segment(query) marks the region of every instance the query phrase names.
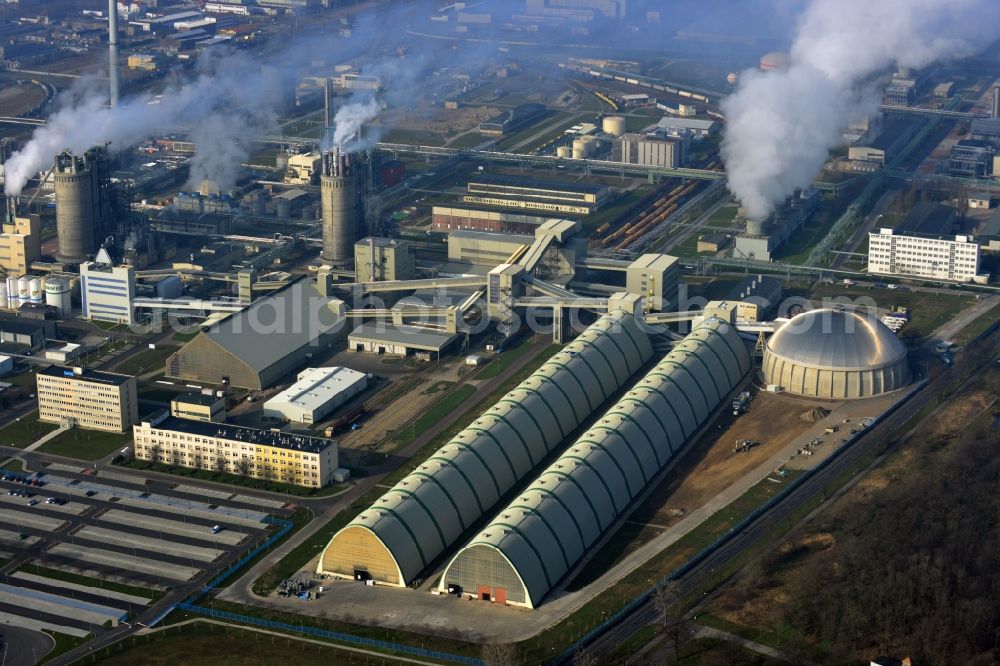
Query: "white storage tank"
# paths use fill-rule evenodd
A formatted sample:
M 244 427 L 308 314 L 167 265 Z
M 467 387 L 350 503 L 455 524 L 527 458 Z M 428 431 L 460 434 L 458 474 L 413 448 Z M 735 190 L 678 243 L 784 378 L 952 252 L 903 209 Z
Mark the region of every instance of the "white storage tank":
M 625 119 L 620 116 L 607 116 L 602 119 L 602 128 L 603 132 L 614 137 L 621 137 L 624 133 Z
M 38 278 L 32 278 L 29 282 L 29 302 L 35 304 L 43 304 L 42 280 Z
M 17 309 L 19 303 L 18 294 L 18 280 L 14 277 L 8 277 L 6 282 L 7 288 L 7 301 L 5 305 L 10 309 Z
M 564 158 L 568 158 L 572 156 L 572 150 L 570 146 L 559 146 L 556 150 L 557 157 Z
M 47 305 L 52 306 L 56 308 L 60 316 L 68 315 L 72 310 L 71 293 L 70 285 L 67 281 L 57 278 L 49 279 L 45 286 L 45 300 Z
M 28 277 L 21 276 L 17 281 L 18 293 L 18 300 L 20 304 L 28 303 L 30 300 L 30 281 Z
M 0 280 L 0 307 L 5 309 L 9 307 L 8 293 L 8 289 L 6 280 Z

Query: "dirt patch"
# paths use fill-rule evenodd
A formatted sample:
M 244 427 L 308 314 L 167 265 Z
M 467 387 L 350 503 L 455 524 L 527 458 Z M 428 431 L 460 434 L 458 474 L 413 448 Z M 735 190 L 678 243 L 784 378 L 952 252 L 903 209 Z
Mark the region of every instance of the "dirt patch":
M 700 507 L 779 451 L 812 426 L 798 418 L 804 409 L 830 409 L 834 406 L 807 402 L 759 391 L 751 403 L 748 412 L 738 417 L 728 414 L 721 417 L 717 429 L 703 437 L 686 453 L 676 472 L 660 485 L 633 517 L 634 521 L 667 526 L 675 524 L 686 514 Z M 748 439 L 759 443 L 747 452 L 734 453 L 735 442 L 741 439 Z

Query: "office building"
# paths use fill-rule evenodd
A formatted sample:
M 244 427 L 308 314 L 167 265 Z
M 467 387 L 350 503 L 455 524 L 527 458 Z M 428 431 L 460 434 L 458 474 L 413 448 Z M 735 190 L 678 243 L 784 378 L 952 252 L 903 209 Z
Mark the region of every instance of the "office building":
M 367 378 L 365 373 L 342 367 L 325 367 L 323 368 L 308 368 L 299 373 L 296 382 L 267 401 L 262 408 L 264 416 L 285 420 L 295 423 L 312 424 L 320 421 L 338 407 L 363 391 L 367 386 Z
M 138 403 L 135 378 L 131 376 L 97 371 L 77 367 L 51 366 L 37 373 L 37 395 L 40 421 L 51 423 L 66 424 L 85 429 L 124 433 L 138 421 Z
M 869 273 L 891 275 L 907 275 L 964 282 L 976 279 L 979 274 L 980 244 L 970 236 L 952 233 L 955 219 L 955 210 L 940 204 L 925 204 L 915 207 L 894 230 L 885 228 L 869 234 Z
M 334 440 L 304 435 L 183 419 L 165 415 L 137 424 L 133 427 L 135 458 L 190 468 L 211 470 L 294 485 L 316 488 L 327 486 L 334 481 L 334 472 L 338 467 L 338 448 Z

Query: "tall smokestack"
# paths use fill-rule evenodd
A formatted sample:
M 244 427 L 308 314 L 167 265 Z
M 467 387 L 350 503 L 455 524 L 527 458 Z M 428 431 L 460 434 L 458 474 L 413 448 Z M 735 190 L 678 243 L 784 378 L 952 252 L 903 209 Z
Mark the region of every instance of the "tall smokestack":
M 95 252 L 98 240 L 106 230 L 110 204 L 109 200 L 110 172 L 106 148 L 96 146 L 81 156 L 68 151 L 56 156 L 53 171 L 56 211 L 57 238 L 58 242 L 57 259 L 63 264 L 80 264 Z
M 1000 118 L 1000 87 L 995 87 L 992 91 L 992 97 L 991 118 L 995 119 Z
M 109 68 L 110 90 L 110 106 L 113 108 L 118 106 L 119 102 L 119 75 L 118 68 L 119 64 L 118 49 L 118 23 L 117 0 L 108 0 L 109 26 Z
M 338 148 L 323 155 L 323 169 L 320 181 L 323 241 L 322 259 L 338 267 L 350 266 L 353 262 L 353 251 L 363 215 L 362 205 L 364 190 L 363 170 L 353 155 L 342 153 Z

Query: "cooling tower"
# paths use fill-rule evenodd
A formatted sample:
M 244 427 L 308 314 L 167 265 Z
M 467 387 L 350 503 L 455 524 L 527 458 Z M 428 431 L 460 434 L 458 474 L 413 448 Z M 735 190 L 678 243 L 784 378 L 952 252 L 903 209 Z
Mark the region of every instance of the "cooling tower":
M 76 264 L 83 262 L 95 251 L 96 240 L 106 225 L 109 211 L 109 171 L 106 149 L 95 147 L 81 157 L 67 151 L 56 156 L 53 174 L 55 194 L 58 247 L 57 258 L 60 262 Z
M 323 160 L 323 172 L 320 179 L 323 228 L 323 247 L 321 258 L 335 266 L 350 266 L 353 262 L 353 246 L 358 237 L 362 216 L 363 170 L 352 154 L 342 154 L 338 149 L 325 154 Z

